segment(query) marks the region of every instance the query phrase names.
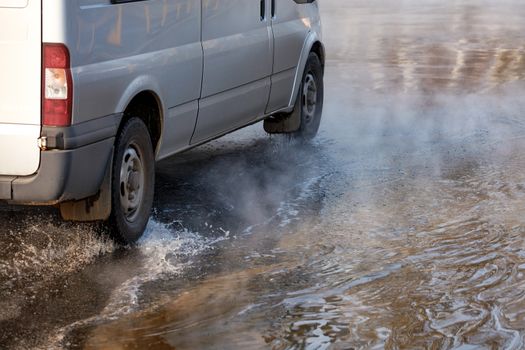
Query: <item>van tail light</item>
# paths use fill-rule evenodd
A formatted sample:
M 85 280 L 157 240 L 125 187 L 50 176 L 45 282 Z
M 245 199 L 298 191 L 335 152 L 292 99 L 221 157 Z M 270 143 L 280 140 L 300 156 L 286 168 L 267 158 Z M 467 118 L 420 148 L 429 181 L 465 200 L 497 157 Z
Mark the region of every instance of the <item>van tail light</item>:
M 42 124 L 48 126 L 68 126 L 71 124 L 72 104 L 73 86 L 70 67 L 70 57 L 68 48 L 62 44 L 57 44 L 43 43 L 42 76 Z

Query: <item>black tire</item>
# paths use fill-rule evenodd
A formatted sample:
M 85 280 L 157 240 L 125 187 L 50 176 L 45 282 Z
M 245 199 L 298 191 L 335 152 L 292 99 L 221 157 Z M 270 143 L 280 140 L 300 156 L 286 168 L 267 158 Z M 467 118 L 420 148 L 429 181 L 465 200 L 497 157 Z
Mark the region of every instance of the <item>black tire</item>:
M 305 68 L 295 106 L 295 109 L 300 108 L 300 126 L 298 130 L 292 133 L 292 137 L 306 141 L 312 139 L 317 135 L 321 120 L 323 107 L 324 97 L 323 67 L 319 58 L 313 51 L 309 56 Z
M 115 240 L 120 243 L 127 244 L 133 244 L 142 236 L 150 216 L 154 195 L 155 165 L 153 148 L 149 132 L 143 121 L 138 118 L 130 118 L 123 126 L 117 137 L 112 168 L 111 195 L 112 203 L 111 214 L 107 223 Z

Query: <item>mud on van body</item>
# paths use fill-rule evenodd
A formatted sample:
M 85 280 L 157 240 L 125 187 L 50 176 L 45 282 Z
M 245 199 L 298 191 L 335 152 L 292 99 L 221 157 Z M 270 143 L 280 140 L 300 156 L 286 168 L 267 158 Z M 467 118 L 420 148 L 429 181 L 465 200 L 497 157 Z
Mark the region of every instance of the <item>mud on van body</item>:
M 263 120 L 265 129 L 271 133 L 288 133 L 306 140 L 315 136 L 320 122 L 323 99 L 324 48 L 322 43 L 318 1 L 310 0 L 0 0 L 0 143 L 0 200 L 11 204 L 58 205 L 65 220 L 105 221 L 117 240 L 133 242 L 139 238 L 147 223 L 153 202 L 154 162 L 203 143 L 250 124 Z

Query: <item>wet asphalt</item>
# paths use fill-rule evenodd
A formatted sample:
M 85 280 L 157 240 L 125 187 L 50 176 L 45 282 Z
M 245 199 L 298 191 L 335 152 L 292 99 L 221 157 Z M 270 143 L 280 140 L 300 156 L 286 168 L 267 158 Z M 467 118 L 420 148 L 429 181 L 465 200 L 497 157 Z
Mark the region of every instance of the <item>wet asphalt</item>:
M 404 1 L 324 0 L 321 4 L 328 57 L 325 80 L 325 108 L 320 133 L 314 141 L 306 145 L 284 137 L 266 135 L 258 124 L 157 164 L 155 207 L 144 238 L 134 247 L 118 247 L 92 226 L 61 222 L 54 208 L 0 207 L 0 349 L 525 349 L 525 104 L 522 96 L 525 86 L 525 5 L 516 0 Z

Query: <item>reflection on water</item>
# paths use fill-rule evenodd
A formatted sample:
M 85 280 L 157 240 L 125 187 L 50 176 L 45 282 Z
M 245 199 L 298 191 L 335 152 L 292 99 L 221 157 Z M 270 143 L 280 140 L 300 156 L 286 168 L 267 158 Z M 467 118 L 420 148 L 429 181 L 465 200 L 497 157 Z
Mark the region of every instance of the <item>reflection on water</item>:
M 523 80 L 525 72 L 525 35 L 523 29 L 524 3 L 511 0 L 495 1 L 416 1 L 332 1 L 323 2 L 325 31 L 332 64 L 364 68 L 354 76 L 354 81 L 366 88 L 377 90 L 401 89 L 405 91 L 446 91 L 466 92 L 490 90 L 510 81 Z

